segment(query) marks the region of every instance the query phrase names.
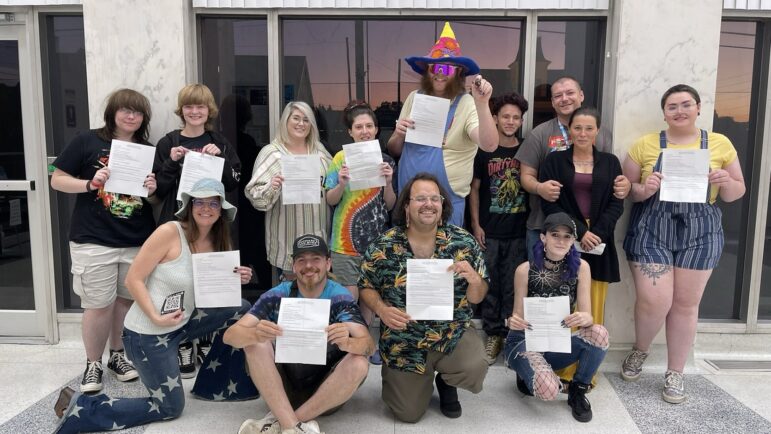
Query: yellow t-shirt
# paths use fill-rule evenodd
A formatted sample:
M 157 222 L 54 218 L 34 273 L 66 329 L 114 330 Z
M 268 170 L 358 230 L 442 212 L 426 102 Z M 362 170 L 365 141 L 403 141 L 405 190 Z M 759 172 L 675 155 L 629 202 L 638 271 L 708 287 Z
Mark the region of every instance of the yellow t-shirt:
M 656 164 L 660 151 L 659 137 L 660 133 L 656 132 L 647 134 L 638 139 L 629 150 L 629 157 L 641 167 L 641 178 L 640 182 L 644 183 L 648 176 L 652 173 L 654 165 Z M 729 164 L 733 162 L 737 157 L 737 152 L 733 145 L 727 137 L 718 133 L 708 132 L 708 148 L 710 152 L 710 169 L 717 169 L 724 168 Z M 701 144 L 701 137 L 694 142 L 687 144 L 677 144 L 667 143 L 667 149 L 699 149 Z M 711 187 L 710 203 L 715 203 L 720 189 L 713 185 Z
M 470 186 L 473 175 L 473 164 L 477 149 L 477 144 L 472 141 L 468 134 L 480 125 L 472 95 L 464 94 L 458 103 L 452 123 L 450 127 L 443 146 L 443 157 L 445 168 L 450 185 L 454 193 L 465 198 L 470 192 Z M 401 111 L 399 119 L 408 118 L 411 112 L 414 96 L 417 91 L 413 91 L 407 98 Z

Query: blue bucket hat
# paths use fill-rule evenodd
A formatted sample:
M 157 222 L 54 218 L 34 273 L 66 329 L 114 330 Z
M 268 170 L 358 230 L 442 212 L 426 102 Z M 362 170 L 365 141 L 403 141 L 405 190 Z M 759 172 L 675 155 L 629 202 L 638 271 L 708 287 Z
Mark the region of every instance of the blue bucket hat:
M 219 196 L 222 209 L 226 218 L 230 222 L 234 221 L 237 209 L 226 200 L 224 186 L 220 181 L 210 178 L 203 178 L 195 183 L 190 192 L 183 192 L 181 195 L 182 199 L 182 203 L 179 210 L 174 214 L 179 218 L 183 218 L 187 209 L 191 198 L 202 198 Z

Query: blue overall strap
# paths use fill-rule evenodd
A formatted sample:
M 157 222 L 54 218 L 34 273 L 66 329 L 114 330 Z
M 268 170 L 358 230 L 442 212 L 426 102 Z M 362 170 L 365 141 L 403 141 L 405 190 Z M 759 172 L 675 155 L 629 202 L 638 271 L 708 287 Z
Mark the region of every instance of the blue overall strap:
M 452 125 L 454 118 L 455 113 L 459 102 L 463 95 L 463 94 L 457 96 L 453 99 L 449 109 L 446 121 L 444 135 L 442 145 L 444 145 L 449 130 Z
M 707 149 L 708 151 L 708 134 L 706 130 L 705 129 L 701 129 L 701 134 L 700 149 Z M 705 202 L 708 204 L 711 197 L 711 184 L 708 184 L 708 186 L 706 198 Z

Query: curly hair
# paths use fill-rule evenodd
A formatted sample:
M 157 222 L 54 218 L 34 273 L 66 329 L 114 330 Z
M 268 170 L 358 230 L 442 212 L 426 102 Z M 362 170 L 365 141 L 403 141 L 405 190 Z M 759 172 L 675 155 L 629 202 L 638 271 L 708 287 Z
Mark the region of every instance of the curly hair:
M 436 176 L 427 172 L 420 172 L 407 182 L 401 191 L 397 199 L 393 214 L 393 223 L 396 225 L 406 225 L 406 209 L 409 204 L 412 186 L 418 181 L 427 181 L 435 183 L 438 188 L 440 194 L 444 199 L 442 206 L 441 224 L 446 224 L 451 218 L 453 211 L 452 202 L 447 192 L 441 184 Z

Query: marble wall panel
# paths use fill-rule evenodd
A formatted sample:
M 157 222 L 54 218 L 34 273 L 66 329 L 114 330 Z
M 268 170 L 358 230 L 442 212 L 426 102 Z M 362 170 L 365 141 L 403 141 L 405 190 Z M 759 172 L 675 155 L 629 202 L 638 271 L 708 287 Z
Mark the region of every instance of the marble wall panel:
M 186 3 L 178 0 L 116 0 L 107 2 L 100 0 L 83 0 L 83 9 L 85 33 L 87 74 L 89 86 L 89 109 L 92 128 L 103 125 L 102 117 L 106 99 L 110 92 L 120 88 L 127 87 L 140 91 L 151 101 L 153 113 L 151 124 L 151 142 L 156 143 L 166 132 L 179 126 L 179 118 L 174 114 L 177 92 L 186 82 L 186 61 L 191 61 L 185 51 L 185 21 L 188 15 Z

